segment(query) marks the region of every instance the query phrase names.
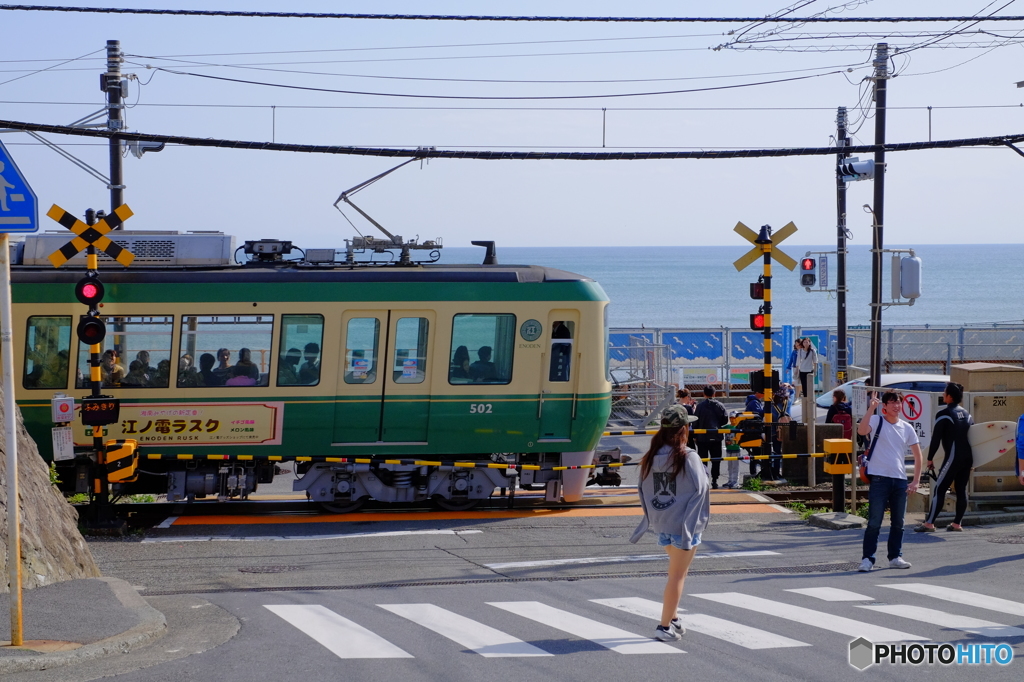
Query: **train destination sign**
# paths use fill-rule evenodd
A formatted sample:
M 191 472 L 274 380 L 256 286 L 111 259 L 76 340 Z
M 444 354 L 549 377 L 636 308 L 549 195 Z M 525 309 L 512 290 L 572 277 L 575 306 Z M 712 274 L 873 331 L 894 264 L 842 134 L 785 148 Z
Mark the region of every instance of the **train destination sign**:
M 0 233 L 36 233 L 39 228 L 36 196 L 20 172 L 4 145 L 0 141 Z

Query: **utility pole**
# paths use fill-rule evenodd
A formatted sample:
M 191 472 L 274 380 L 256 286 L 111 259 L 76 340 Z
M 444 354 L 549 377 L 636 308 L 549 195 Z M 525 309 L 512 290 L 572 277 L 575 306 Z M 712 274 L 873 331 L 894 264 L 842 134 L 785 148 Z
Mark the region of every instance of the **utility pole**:
M 837 191 L 837 355 L 836 380 L 838 385 L 846 382 L 848 361 L 847 352 L 846 269 L 847 210 L 846 199 L 847 184 L 841 171 L 842 164 L 849 155 L 843 150 L 847 144 L 847 107 L 839 107 L 837 113 L 837 147 L 841 150 L 837 155 L 836 183 Z M 833 474 L 833 512 L 843 512 L 845 507 L 845 474 Z
M 120 42 L 116 40 L 108 40 L 106 44 L 107 54 L 107 71 L 101 75 L 101 88 L 107 95 L 108 118 L 107 126 L 110 131 L 120 131 L 125 124 L 122 117 L 123 103 L 123 94 L 121 76 L 121 64 L 123 60 L 120 48 Z M 109 139 L 110 175 L 110 192 L 111 202 L 109 214 L 111 214 L 124 203 L 123 190 L 124 190 L 123 179 L 121 138 L 115 135 Z M 114 229 L 124 229 L 120 226 Z
M 874 155 L 875 166 L 873 202 L 872 211 L 873 219 L 872 267 L 871 340 L 871 380 L 878 386 L 881 382 L 881 342 L 882 330 L 881 326 L 882 308 L 881 298 L 884 201 L 886 105 L 888 70 L 888 43 L 877 43 L 874 62 L 875 96 L 876 111 L 875 122 L 875 144 L 878 148 Z
M 837 155 L 837 171 L 836 175 L 837 195 L 837 352 L 836 383 L 841 384 L 846 383 L 848 360 L 847 349 L 846 266 L 847 251 L 846 247 L 847 223 L 846 190 L 848 185 L 842 178 L 840 167 L 849 155 L 841 150 Z M 847 145 L 847 107 L 839 107 L 837 114 L 837 148 L 844 149 Z

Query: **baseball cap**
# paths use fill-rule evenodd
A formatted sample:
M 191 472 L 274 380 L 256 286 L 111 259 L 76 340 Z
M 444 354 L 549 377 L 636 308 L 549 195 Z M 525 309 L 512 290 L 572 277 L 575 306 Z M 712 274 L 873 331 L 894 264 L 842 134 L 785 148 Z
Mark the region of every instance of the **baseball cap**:
M 697 421 L 698 417 L 694 415 L 690 415 L 683 405 L 671 405 L 664 410 L 662 414 L 660 423 L 661 427 L 674 428 L 678 428 L 686 425 L 692 422 Z

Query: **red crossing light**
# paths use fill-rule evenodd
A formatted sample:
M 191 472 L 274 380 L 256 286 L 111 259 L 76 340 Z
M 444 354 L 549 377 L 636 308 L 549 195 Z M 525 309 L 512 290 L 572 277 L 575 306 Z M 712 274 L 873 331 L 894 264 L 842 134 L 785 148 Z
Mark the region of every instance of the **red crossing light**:
M 81 342 L 87 345 L 92 345 L 101 343 L 105 337 L 105 324 L 100 318 L 88 315 L 82 318 L 77 327 L 77 335 Z
M 765 325 L 765 315 L 762 313 L 757 313 L 755 314 L 750 314 L 750 326 L 751 330 L 756 331 L 764 331 Z
M 75 289 L 75 295 L 78 300 L 92 309 L 96 308 L 104 296 L 104 287 L 102 283 L 95 275 L 89 275 L 78 282 Z

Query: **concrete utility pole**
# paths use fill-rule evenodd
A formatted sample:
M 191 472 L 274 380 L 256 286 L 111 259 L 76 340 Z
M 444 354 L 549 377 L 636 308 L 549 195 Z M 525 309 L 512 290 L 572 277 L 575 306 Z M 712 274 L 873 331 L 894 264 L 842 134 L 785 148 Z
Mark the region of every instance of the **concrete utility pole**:
M 878 43 L 876 47 L 876 55 L 873 63 L 874 67 L 876 116 L 875 131 L 875 144 L 880 148 L 874 154 L 875 167 L 873 204 L 872 208 L 873 220 L 871 324 L 871 379 L 878 386 L 881 381 L 881 330 L 882 305 L 881 300 L 884 199 L 886 108 L 888 69 L 888 43 Z
M 107 95 L 108 120 L 107 124 L 108 130 L 119 131 L 125 125 L 122 117 L 123 101 L 123 94 L 121 76 L 121 64 L 123 60 L 120 48 L 120 42 L 116 40 L 108 40 L 106 44 L 107 54 L 107 72 L 101 75 L 101 88 Z M 124 187 L 123 180 L 121 137 L 112 136 L 109 141 L 110 175 L 110 215 L 124 203 L 123 196 Z M 124 229 L 120 226 L 113 229 Z
M 846 192 L 847 184 L 842 178 L 842 174 L 839 169 L 849 154 L 841 152 L 837 154 L 836 184 L 837 188 L 837 348 L 836 379 L 837 385 L 847 382 L 847 370 L 848 360 L 847 349 L 846 266 L 847 248 L 846 250 L 847 221 Z M 847 107 L 839 107 L 837 114 L 837 147 L 841 149 L 847 147 Z

